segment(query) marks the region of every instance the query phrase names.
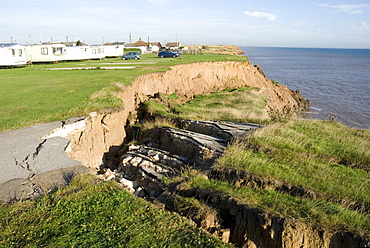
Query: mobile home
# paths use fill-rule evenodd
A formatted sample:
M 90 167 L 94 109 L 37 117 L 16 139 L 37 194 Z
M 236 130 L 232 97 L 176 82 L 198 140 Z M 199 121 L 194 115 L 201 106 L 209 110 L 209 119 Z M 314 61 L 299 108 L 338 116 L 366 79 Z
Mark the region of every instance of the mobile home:
M 124 53 L 124 43 L 108 43 L 103 45 L 104 49 L 105 57 L 118 57 L 123 55 Z
M 26 48 L 26 53 L 27 61 L 32 63 L 35 62 L 53 62 L 64 61 L 65 59 L 66 45 L 62 44 L 58 44 L 46 43 L 45 44 L 41 44 L 27 45 Z
M 27 64 L 25 46 L 20 45 L 16 43 L 3 43 L 5 44 L 0 44 L 0 67 L 11 67 L 24 66 Z
M 101 60 L 105 58 L 105 54 L 104 47 L 101 45 L 92 45 L 91 44 L 90 49 L 89 59 L 99 59 Z
M 62 43 L 66 45 L 65 55 L 64 56 L 64 60 L 69 61 L 74 61 L 85 60 L 89 59 L 91 53 L 90 49 L 91 50 L 90 46 L 87 45 L 82 43 L 77 45 L 77 43 L 75 42 L 65 42 L 67 43 Z

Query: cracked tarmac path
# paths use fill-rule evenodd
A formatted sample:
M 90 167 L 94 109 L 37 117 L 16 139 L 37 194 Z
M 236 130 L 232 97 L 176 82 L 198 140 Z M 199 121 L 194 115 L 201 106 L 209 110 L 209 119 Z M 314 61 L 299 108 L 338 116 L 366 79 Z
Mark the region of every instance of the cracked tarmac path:
M 47 191 L 64 184 L 68 182 L 70 175 L 84 171 L 88 169 L 78 161 L 69 158 L 65 151 L 65 149 L 70 141 L 66 138 L 60 137 L 40 138 L 60 127 L 62 122 L 58 121 L 56 122 L 46 123 L 16 130 L 8 130 L 0 133 L 0 166 L 1 170 L 0 175 L 0 201 L 6 202 L 31 198 L 36 197 L 35 192 L 40 195 Z

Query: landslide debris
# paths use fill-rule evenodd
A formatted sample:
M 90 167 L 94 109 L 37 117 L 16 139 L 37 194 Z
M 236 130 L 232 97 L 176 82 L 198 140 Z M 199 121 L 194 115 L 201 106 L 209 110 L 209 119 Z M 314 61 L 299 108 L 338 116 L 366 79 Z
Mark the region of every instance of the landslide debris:
M 161 111 L 174 110 L 174 105 L 186 102 L 201 94 L 209 94 L 216 91 L 241 87 L 256 87 L 266 98 L 265 110 L 276 120 L 286 121 L 288 117 L 309 109 L 309 101 L 305 100 L 299 93 L 267 80 L 259 68 L 248 63 L 230 62 L 217 62 L 175 66 L 172 70 L 162 74 L 151 74 L 140 77 L 131 85 L 118 95 L 123 100 L 125 108 L 121 111 L 101 114 L 95 113 L 91 115 L 84 132 L 78 135 L 74 146 L 83 149 L 74 152 L 72 156 L 80 159 L 92 168 L 98 168 L 102 178 L 114 180 L 124 185 L 135 195 L 146 199 L 159 207 L 180 213 L 192 219 L 196 225 L 214 234 L 226 242 L 230 242 L 239 247 L 353 247 L 370 245 L 368 236 L 316 223 L 283 216 L 283 214 L 268 211 L 254 204 L 254 196 L 247 200 L 234 196 L 247 193 L 252 195 L 261 190 L 268 196 L 280 201 L 279 197 L 288 195 L 297 202 L 303 202 L 321 197 L 316 191 L 280 180 L 264 178 L 255 175 L 237 171 L 226 171 L 214 165 L 223 153 L 231 140 L 237 139 L 239 134 L 244 137 L 262 126 L 259 125 L 232 122 L 237 126 L 233 131 L 227 130 L 231 123 L 209 122 L 205 118 L 201 120 L 174 119 L 174 126 L 148 128 L 145 135 L 135 124 L 140 124 L 145 120 L 154 120 L 163 113 L 159 111 L 150 111 L 143 103 L 162 94 L 168 95 L 176 94 L 177 103 L 171 102 L 170 97 L 157 103 L 167 102 Z M 103 164 L 97 159 L 99 154 L 104 154 Z M 129 142 L 134 139 L 140 142 L 130 146 Z M 250 125 L 250 130 L 242 130 L 246 125 Z M 241 180 L 235 180 L 234 173 Z M 331 211 L 337 211 L 337 205 Z M 173 118 L 170 114 L 165 118 Z
M 168 127 L 156 128 L 148 131 L 157 133 L 149 137 L 143 134 L 143 139 L 137 139 L 142 145 L 129 145 L 126 152 L 120 156 L 119 164 L 111 168 L 102 168 L 101 177 L 107 180 L 115 180 L 123 185 L 134 195 L 148 200 L 158 207 L 183 215 L 190 219 L 199 227 L 214 235 L 225 242 L 229 242 L 239 247 L 365 247 L 370 244 L 370 238 L 353 232 L 338 230 L 334 228 L 283 216 L 267 211 L 225 192 L 205 187 L 193 186 L 194 180 L 206 184 L 211 181 L 215 184 L 221 185 L 225 182 L 241 190 L 245 188 L 249 190 L 269 190 L 291 195 L 292 197 L 316 200 L 322 196 L 316 192 L 306 188 L 274 179 L 259 176 L 248 172 L 231 169 L 220 168 L 215 161 L 221 157 L 229 142 L 251 135 L 255 130 L 264 127 L 261 125 L 242 123 L 189 120 L 176 120 L 178 128 Z M 363 213 L 364 209 L 356 209 Z

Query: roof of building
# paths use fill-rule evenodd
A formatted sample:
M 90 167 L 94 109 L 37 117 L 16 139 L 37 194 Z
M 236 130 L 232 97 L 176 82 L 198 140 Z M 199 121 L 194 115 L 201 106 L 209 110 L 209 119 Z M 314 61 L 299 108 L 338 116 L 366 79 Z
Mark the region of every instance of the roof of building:
M 166 45 L 166 47 L 177 47 L 181 46 L 181 43 L 179 42 L 167 42 Z
M 67 46 L 77 46 L 77 42 L 61 42 L 61 44 L 63 44 Z M 82 42 L 81 43 L 80 41 L 79 46 L 88 46 L 88 45 Z
M 149 45 L 145 42 L 141 40 L 141 36 L 138 41 L 132 44 L 134 46 L 138 46 L 136 47 L 141 46 L 145 46 Z
M 7 47 L 18 46 L 22 46 L 20 44 L 16 43 L 0 43 L 0 47 Z
M 104 45 L 125 45 L 126 43 L 127 42 L 122 42 L 117 41 L 109 43 L 104 43 Z
M 159 42 L 150 42 L 146 44 L 155 45 L 161 46 L 161 43 Z

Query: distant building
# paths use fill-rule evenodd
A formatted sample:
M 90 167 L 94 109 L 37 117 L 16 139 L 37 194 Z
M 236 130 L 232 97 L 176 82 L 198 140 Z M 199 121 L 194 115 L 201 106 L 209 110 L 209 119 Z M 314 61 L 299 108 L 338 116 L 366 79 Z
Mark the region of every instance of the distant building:
M 166 44 L 166 48 L 169 49 L 174 50 L 178 49 L 182 46 L 181 42 L 167 42 Z
M 5 44 L 0 44 L 0 67 L 24 66 L 27 64 L 25 46 L 20 45 L 16 43 L 3 43 Z
M 91 47 L 86 44 L 82 42 L 78 41 L 76 42 L 64 42 L 60 43 L 66 45 L 65 49 L 64 60 L 69 61 L 74 61 L 85 60 L 90 59 L 91 55 L 90 57 L 91 51 L 90 52 Z
M 135 47 L 141 49 L 143 55 L 144 54 L 148 54 L 156 52 L 160 51 L 159 50 L 162 46 L 160 42 L 144 42 L 140 36 L 139 40 L 132 44 L 132 47 Z M 128 48 L 128 46 L 125 47 Z
M 26 48 L 26 55 L 27 61 L 32 63 L 35 62 L 56 62 L 65 60 L 65 57 L 64 57 L 66 49 L 66 45 L 64 44 L 48 43 L 45 43 L 41 44 L 35 44 L 27 45 Z
M 140 36 L 139 40 L 132 44 L 134 47 L 143 47 L 147 46 L 147 43 L 143 41 L 142 40 Z
M 101 60 L 105 58 L 104 46 L 100 45 L 90 45 L 90 51 L 91 51 L 90 55 L 90 59 L 97 59 Z
M 105 56 L 108 57 L 118 57 L 123 55 L 124 53 L 125 42 L 116 42 L 112 43 L 106 43 L 103 45 L 104 49 Z

